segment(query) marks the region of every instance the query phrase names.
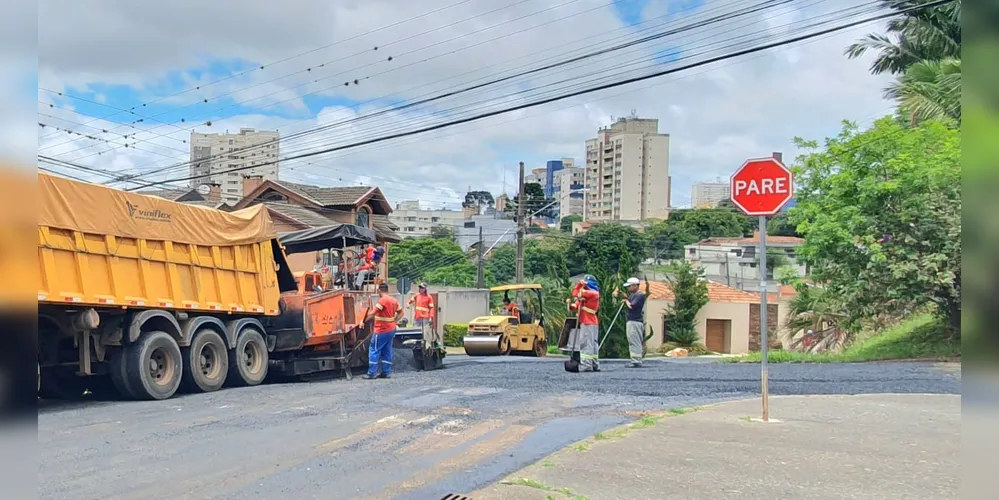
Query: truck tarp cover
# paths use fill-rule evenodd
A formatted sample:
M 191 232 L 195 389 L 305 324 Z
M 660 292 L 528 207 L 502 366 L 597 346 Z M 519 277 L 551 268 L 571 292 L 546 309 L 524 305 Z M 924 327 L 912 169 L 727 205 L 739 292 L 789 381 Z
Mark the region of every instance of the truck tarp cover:
M 331 248 L 343 248 L 372 243 L 376 243 L 376 235 L 373 230 L 350 224 L 336 224 L 333 225 L 282 233 L 278 237 L 280 241 L 285 247 L 286 253 L 291 254 L 323 250 Z
M 39 172 L 38 181 L 41 202 L 38 225 L 90 233 L 210 246 L 225 246 L 257 243 L 273 239 L 276 235 L 265 207 L 260 205 L 233 212 L 225 212 L 209 208 L 169 201 L 158 197 L 122 191 L 98 185 L 75 181 Z

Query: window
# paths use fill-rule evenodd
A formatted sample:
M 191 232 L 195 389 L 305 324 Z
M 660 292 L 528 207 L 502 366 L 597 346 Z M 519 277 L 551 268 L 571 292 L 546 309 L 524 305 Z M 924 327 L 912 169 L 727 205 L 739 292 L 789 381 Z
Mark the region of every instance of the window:
M 362 207 L 357 210 L 356 219 L 356 225 L 367 228 L 370 228 L 370 210 L 366 207 Z
M 463 227 L 466 228 L 475 228 L 475 222 L 473 221 L 467 221 L 469 222 L 464 222 Z

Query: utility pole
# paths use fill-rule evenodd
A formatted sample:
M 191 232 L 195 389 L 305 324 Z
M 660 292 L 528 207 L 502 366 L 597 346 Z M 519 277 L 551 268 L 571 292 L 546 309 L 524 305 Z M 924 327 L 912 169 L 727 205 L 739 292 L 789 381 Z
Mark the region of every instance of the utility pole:
M 523 242 L 525 230 L 524 222 L 525 216 L 525 169 L 524 162 L 519 162 L 519 177 L 517 201 L 517 224 L 516 247 L 516 284 L 522 284 L 524 279 L 524 242 Z
M 483 233 L 483 228 L 480 224 L 479 229 L 479 240 L 477 266 L 477 288 L 485 288 L 484 275 L 484 254 L 486 250 L 484 246 Z

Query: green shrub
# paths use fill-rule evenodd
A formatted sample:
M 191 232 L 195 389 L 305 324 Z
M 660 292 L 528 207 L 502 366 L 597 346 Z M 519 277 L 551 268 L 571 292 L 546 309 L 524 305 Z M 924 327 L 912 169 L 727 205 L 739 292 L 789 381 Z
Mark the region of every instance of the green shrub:
M 688 347 L 697 343 L 699 339 L 699 336 L 696 330 L 692 328 L 677 328 L 669 331 L 668 336 L 668 341 L 682 347 Z
M 443 324 L 444 342 L 445 346 L 450 347 L 463 347 L 463 337 L 467 334 L 468 326 L 467 324 Z

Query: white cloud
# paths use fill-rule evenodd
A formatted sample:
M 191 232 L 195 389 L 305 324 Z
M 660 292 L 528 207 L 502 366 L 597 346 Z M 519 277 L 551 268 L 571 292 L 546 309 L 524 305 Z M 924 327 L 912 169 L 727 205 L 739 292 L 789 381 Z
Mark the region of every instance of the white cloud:
M 280 130 L 283 135 L 358 118 L 357 110 L 331 104 L 315 116 L 304 116 L 306 93 L 363 101 L 386 96 L 396 99 L 415 99 L 570 56 L 623 41 L 627 33 L 606 0 L 476 0 L 366 35 L 370 32 L 457 2 L 453 0 L 404 1 L 400 0 L 248 2 L 134 2 L 123 0 L 72 2 L 45 0 L 39 3 L 39 85 L 75 93 L 102 84 L 132 85 L 147 99 L 161 98 L 165 75 L 178 75 L 200 88 L 163 101 L 184 110 L 167 117 L 186 121 L 165 126 L 150 119 L 131 128 L 56 108 L 38 111 L 64 118 L 52 124 L 73 127 L 90 135 L 105 129 L 138 136 L 138 142 L 109 134 L 115 146 L 42 129 L 38 134 L 42 153 L 107 170 L 147 170 L 185 161 L 190 127 L 204 132 L 251 127 Z M 292 181 L 334 184 L 368 182 L 380 185 L 392 202 L 418 198 L 436 206 L 443 200 L 457 200 L 469 187 L 500 192 L 506 172 L 508 191 L 515 181 L 516 160 L 527 161 L 529 169 L 547 159 L 582 155 L 583 143 L 612 117 L 636 113 L 660 119 L 660 132 L 672 134 L 671 163 L 674 201 L 685 202 L 691 182 L 727 175 L 746 158 L 783 150 L 788 158 L 795 156 L 789 140 L 796 135 L 817 138 L 836 133 L 843 118 L 867 121 L 888 108 L 880 94 L 885 79 L 868 75 L 868 61 L 848 61 L 841 52 L 851 41 L 879 26 L 867 26 L 786 49 L 771 51 L 660 78 L 398 140 L 281 164 L 282 177 Z M 333 127 L 309 137 L 281 144 L 283 153 L 345 144 L 521 102 L 526 96 L 499 97 L 523 89 L 523 79 L 440 101 L 439 106 L 402 111 Z M 756 14 L 729 25 L 681 34 L 650 47 L 640 46 L 617 55 L 547 72 L 530 79 L 534 87 L 599 71 L 603 81 L 637 73 L 627 62 L 649 57 L 658 49 L 680 45 L 687 54 L 741 34 L 816 16 L 815 9 L 797 13 L 793 4 L 775 10 L 785 15 Z M 213 84 L 218 76 L 191 72 L 211 59 L 267 64 L 265 69 Z M 227 93 L 254 112 L 204 123 L 222 104 L 215 99 Z M 707 1 L 701 18 L 757 2 L 745 0 Z M 651 26 L 664 27 L 663 21 L 650 22 L 678 3 L 652 2 L 643 14 Z M 857 4 L 860 0 L 833 0 L 810 3 L 826 12 Z M 386 108 L 384 103 L 363 104 L 362 115 Z M 326 48 L 276 64 L 268 63 L 333 44 Z M 102 89 L 100 98 L 115 106 L 112 93 Z M 685 22 L 681 16 L 664 26 L 679 26 Z M 281 110 L 295 119 L 270 116 Z M 448 116 L 429 113 L 450 108 Z

